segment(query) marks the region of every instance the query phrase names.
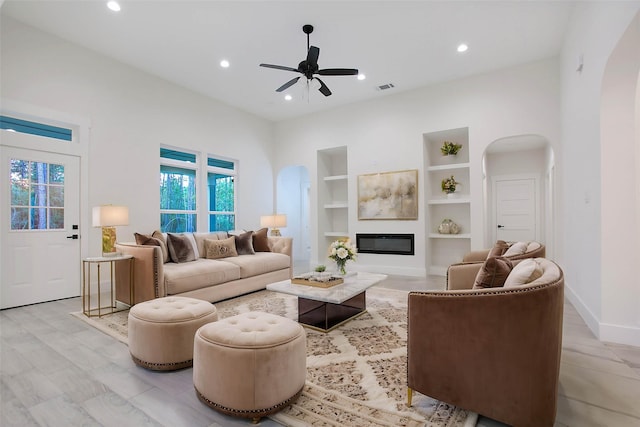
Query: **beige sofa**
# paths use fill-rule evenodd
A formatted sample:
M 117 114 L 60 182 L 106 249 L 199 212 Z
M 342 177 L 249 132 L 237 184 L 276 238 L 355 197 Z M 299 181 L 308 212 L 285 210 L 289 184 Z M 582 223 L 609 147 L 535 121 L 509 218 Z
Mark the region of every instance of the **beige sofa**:
M 267 284 L 291 278 L 293 269 L 292 260 L 292 238 L 267 236 L 270 252 L 258 252 L 216 259 L 206 259 L 205 240 L 221 240 L 230 238 L 225 231 L 215 233 L 192 233 L 198 248 L 199 257 L 191 262 L 163 262 L 167 259 L 162 247 L 132 243 L 116 243 L 116 251 L 134 256 L 134 304 L 156 298 L 175 295 L 194 298 L 215 302 L 266 288 Z M 117 283 L 116 296 L 118 301 L 130 304 L 130 282 L 128 271 L 116 265 L 116 279 Z

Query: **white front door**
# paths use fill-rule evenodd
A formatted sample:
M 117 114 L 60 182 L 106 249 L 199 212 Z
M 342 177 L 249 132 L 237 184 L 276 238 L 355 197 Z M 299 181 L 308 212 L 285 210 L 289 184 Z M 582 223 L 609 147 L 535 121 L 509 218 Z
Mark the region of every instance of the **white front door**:
M 79 238 L 80 159 L 76 156 L 4 146 L 0 146 L 1 163 L 0 168 L 0 198 L 1 202 L 0 225 L 0 308 L 6 308 L 70 297 L 80 295 L 80 249 Z M 3 139 L 41 138 L 36 136 L 3 132 Z
M 494 177 L 494 187 L 496 240 L 513 241 L 540 241 L 539 231 L 540 227 L 539 220 L 537 186 L 537 179 L 533 177 L 516 178 L 512 177 Z

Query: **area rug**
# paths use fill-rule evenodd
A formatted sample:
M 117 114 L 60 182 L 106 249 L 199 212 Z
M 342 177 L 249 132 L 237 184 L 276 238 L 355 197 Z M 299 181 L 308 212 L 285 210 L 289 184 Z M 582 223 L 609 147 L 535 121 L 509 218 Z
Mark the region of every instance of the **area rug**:
M 367 313 L 327 333 L 306 329 L 307 335 L 307 383 L 301 396 L 296 403 L 270 417 L 285 426 L 299 427 L 306 426 L 388 426 L 465 427 L 476 426 L 477 415 L 414 392 L 412 408 L 406 405 L 407 393 L 406 380 L 407 292 L 374 287 L 367 291 Z M 219 317 L 223 318 L 249 311 L 264 311 L 297 320 L 297 297 L 268 291 L 262 291 L 229 300 L 215 303 Z M 126 311 L 98 318 L 80 318 L 90 323 L 102 331 L 126 343 Z

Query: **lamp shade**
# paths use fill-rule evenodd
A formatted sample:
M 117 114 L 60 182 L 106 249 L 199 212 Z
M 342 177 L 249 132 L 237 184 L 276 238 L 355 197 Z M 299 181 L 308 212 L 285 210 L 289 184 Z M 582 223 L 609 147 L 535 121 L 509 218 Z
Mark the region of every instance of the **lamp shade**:
M 286 214 L 275 214 L 271 215 L 261 216 L 260 223 L 261 227 L 275 228 L 286 227 L 287 223 Z
M 92 218 L 92 225 L 95 227 L 107 227 L 127 225 L 129 224 L 129 215 L 128 208 L 124 206 L 105 205 L 101 206 L 93 207 Z

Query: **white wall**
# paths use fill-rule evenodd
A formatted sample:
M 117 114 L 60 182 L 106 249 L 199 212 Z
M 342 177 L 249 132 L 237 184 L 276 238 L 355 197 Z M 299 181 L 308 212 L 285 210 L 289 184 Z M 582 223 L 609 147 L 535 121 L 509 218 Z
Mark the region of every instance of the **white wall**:
M 312 188 L 312 204 L 316 200 L 317 182 L 315 150 L 348 145 L 349 175 L 350 212 L 349 229 L 352 238 L 359 232 L 416 233 L 416 256 L 398 256 L 387 255 L 359 256 L 358 267 L 374 271 L 392 271 L 398 273 L 426 273 L 426 223 L 424 209 L 420 208 L 418 221 L 358 221 L 356 211 L 357 175 L 369 173 L 411 169 L 419 169 L 419 182 L 424 180 L 423 159 L 423 133 L 469 126 L 470 170 L 473 196 L 471 217 L 472 239 L 471 246 L 476 249 L 484 246 L 484 235 L 482 197 L 482 156 L 487 145 L 493 141 L 510 135 L 537 134 L 549 140 L 555 151 L 559 151 L 559 83 L 556 59 L 546 59 L 541 61 L 408 92 L 403 92 L 309 116 L 276 123 L 275 132 L 279 155 L 275 162 L 276 171 L 289 164 L 302 164 L 309 170 Z M 312 239 L 317 237 L 316 205 L 312 205 Z M 424 189 L 419 188 L 419 205 L 424 207 Z M 316 245 L 312 243 L 312 262 L 318 259 Z
M 637 107 L 637 87 L 640 74 L 640 13 L 638 13 L 609 58 L 602 83 L 601 117 L 602 179 L 601 183 L 602 199 L 601 213 L 602 217 L 602 315 L 600 325 L 600 335 L 603 340 L 624 341 L 634 340 L 640 346 L 640 281 L 637 274 L 637 269 L 640 252 L 638 240 L 629 236 L 640 237 L 640 227 L 638 205 L 640 198 L 640 171 L 637 164 L 640 142 L 636 135 L 640 113 Z
M 610 275 L 621 262 L 635 261 L 625 254 L 624 248 L 610 242 L 611 237 L 620 233 L 622 225 L 615 219 L 620 211 L 635 209 L 634 200 L 627 195 L 610 199 L 600 186 L 612 178 L 615 182 L 620 173 L 624 176 L 635 173 L 633 164 L 611 162 L 606 154 L 621 142 L 600 140 L 602 83 L 609 56 L 638 10 L 638 2 L 579 2 L 576 7 L 566 34 L 561 59 L 562 99 L 562 151 L 559 157 L 557 171 L 562 180 L 563 209 L 558 230 L 561 234 L 561 261 L 565 271 L 568 296 L 592 330 L 602 339 L 640 344 L 640 329 L 638 325 L 638 283 L 637 274 Z M 602 323 L 612 321 L 606 335 L 602 333 Z M 640 41 L 636 39 L 632 45 L 636 55 L 640 50 Z M 579 56 L 584 57 L 584 65 L 581 72 L 577 70 Z M 602 255 L 603 251 L 621 256 L 607 257 L 606 262 Z M 634 246 L 637 252 L 637 227 Z M 624 300 L 636 302 L 635 307 Z M 629 107 L 617 106 L 623 110 Z
M 1 68 L 1 98 L 86 118 L 91 125 L 89 147 L 88 187 L 89 201 L 84 205 L 91 206 L 110 203 L 130 206 L 130 226 L 117 228 L 119 240 L 133 240 L 133 232 L 150 232 L 159 227 L 159 146 L 163 144 L 227 157 L 239 160 L 237 223 L 238 228 L 255 229 L 259 226 L 259 215 L 273 210 L 273 172 L 271 166 L 272 144 L 272 126 L 269 122 L 169 83 L 85 49 L 33 29 L 3 16 L 1 32 L 2 63 Z M 99 230 L 91 228 L 82 237 L 91 239 L 88 246 L 91 254 L 99 253 Z M 83 228 L 90 224 L 90 213 L 85 211 L 81 217 Z

